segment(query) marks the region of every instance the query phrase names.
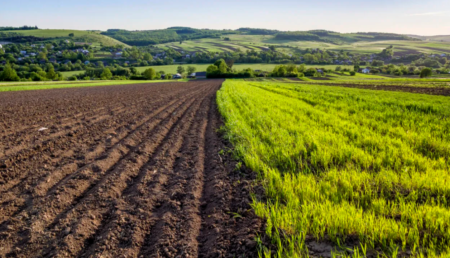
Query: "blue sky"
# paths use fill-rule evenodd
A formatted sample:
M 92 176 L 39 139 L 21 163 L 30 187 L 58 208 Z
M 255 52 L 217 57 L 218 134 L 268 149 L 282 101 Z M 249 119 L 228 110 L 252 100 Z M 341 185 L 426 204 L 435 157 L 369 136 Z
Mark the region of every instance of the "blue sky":
M 185 26 L 197 28 L 228 29 L 236 29 L 240 27 L 249 27 L 288 30 L 324 29 L 342 32 L 388 32 L 408 34 L 433 35 L 445 35 L 450 34 L 450 0 L 379 0 L 375 1 L 355 0 L 330 0 L 310 1 L 298 0 L 279 0 L 275 1 L 261 0 L 256 1 L 252 0 L 207 1 L 199 0 L 184 1 L 174 0 L 170 1 L 118 0 L 78 0 L 74 1 L 60 0 L 17 0 L 13 1 L 4 1 L 0 6 L 0 26 L 11 26 L 36 25 L 41 28 L 62 29 L 78 29 L 83 30 L 94 29 L 105 30 L 109 28 L 117 28 L 133 30 L 160 29 L 172 26 Z

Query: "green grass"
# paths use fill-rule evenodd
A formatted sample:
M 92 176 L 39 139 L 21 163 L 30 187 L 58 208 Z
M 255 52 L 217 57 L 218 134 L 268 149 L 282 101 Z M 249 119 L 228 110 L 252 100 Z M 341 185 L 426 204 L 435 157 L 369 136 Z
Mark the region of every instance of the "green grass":
M 135 68 L 140 72 L 142 72 L 149 68 L 152 68 L 159 72 L 159 71 L 163 71 L 167 73 L 173 73 L 173 74 L 177 73 L 177 68 L 181 65 L 185 67 L 192 66 L 196 67 L 196 72 L 205 72 L 207 68 L 210 64 L 177 64 L 173 65 L 152 66 L 140 67 Z M 241 70 L 245 69 L 250 68 L 254 70 L 259 70 L 264 71 L 271 72 L 275 66 L 280 64 L 234 64 L 232 69 Z M 334 70 L 338 65 L 306 65 L 307 68 L 323 68 L 330 69 Z M 84 73 L 84 71 L 71 71 L 67 72 L 61 72 L 65 77 L 69 77 L 73 75 L 76 75 Z M 353 69 L 353 66 L 349 66 L 339 65 L 343 68 Z
M 50 30 L 45 30 L 39 29 L 41 30 L 19 30 L 13 32 L 19 33 L 26 36 L 32 36 L 44 38 L 49 38 L 68 39 L 77 42 L 97 43 L 101 43 L 105 46 L 126 45 L 124 46 L 129 47 L 129 46 L 119 41 L 107 36 L 94 32 L 75 30 L 56 30 L 48 29 Z M 74 33 L 74 37 L 72 38 L 68 36 L 70 33 Z
M 40 90 L 49 89 L 70 88 L 83 87 L 106 86 L 118 85 L 137 84 L 149 83 L 168 82 L 172 82 L 167 80 L 155 80 L 151 81 L 85 81 L 63 82 L 32 82 L 10 83 L 0 83 L 0 92 L 13 91 L 17 91 Z M 180 81 L 186 81 L 184 80 L 177 80 Z
M 352 248 L 361 254 L 365 248 L 391 257 L 408 250 L 416 257 L 449 257 L 450 253 L 450 129 L 450 102 L 448 97 L 396 92 L 392 92 L 275 82 L 246 82 L 242 80 L 226 80 L 217 97 L 219 109 L 225 120 L 225 137 L 234 144 L 237 156 L 251 169 L 257 172 L 267 194 L 267 201 L 261 202 L 255 199 L 253 206 L 257 214 L 267 220 L 266 233 L 277 248 L 275 256 L 267 250 L 262 250 L 261 257 L 307 257 L 308 253 L 305 241 L 307 236 L 326 241 L 331 240 L 337 246 L 356 243 Z M 359 238 L 359 243 L 345 240 Z
M 274 36 L 266 35 L 227 35 L 231 41 L 226 41 L 222 39 L 202 39 L 190 41 L 184 41 L 181 45 L 177 42 L 157 45 L 159 47 L 164 49 L 171 48 L 178 50 L 183 50 L 186 52 L 195 52 L 199 51 L 204 52 L 231 52 L 230 47 L 244 51 L 251 50 L 261 51 L 268 48 L 268 46 L 273 45 L 277 46 L 277 51 L 282 52 L 287 54 L 296 52 L 300 49 L 313 48 L 327 49 L 337 51 L 341 50 L 348 51 L 352 53 L 366 54 L 379 53 L 385 48 L 391 45 L 395 47 L 396 52 L 405 54 L 412 53 L 450 53 L 450 42 L 413 41 L 363 41 L 341 45 L 337 45 L 330 43 L 310 41 L 300 41 L 278 40 L 274 39 Z

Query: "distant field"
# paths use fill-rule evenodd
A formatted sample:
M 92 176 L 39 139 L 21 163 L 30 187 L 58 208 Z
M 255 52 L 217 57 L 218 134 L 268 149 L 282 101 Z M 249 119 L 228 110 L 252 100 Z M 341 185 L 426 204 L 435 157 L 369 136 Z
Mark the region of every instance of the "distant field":
M 170 82 L 170 80 L 155 80 L 151 81 L 78 81 L 70 82 L 66 81 L 60 82 L 30 82 L 8 83 L 0 83 L 0 92 L 13 91 L 17 91 L 40 90 L 47 89 L 70 88 L 83 87 L 106 86 L 119 85 L 134 84 L 147 83 L 166 82 Z M 182 79 L 178 81 L 183 81 Z
M 235 64 L 232 69 L 241 70 L 245 69 L 250 68 L 254 70 L 268 71 L 272 71 L 275 66 L 280 64 Z M 157 71 L 163 71 L 167 73 L 173 73 L 173 74 L 177 73 L 177 69 L 180 64 L 175 65 L 153 66 L 140 67 L 136 67 L 139 72 L 142 72 L 149 68 L 153 68 Z M 197 72 L 204 72 L 210 64 L 182 64 L 186 68 L 189 66 L 193 66 L 197 68 Z M 321 67 L 334 70 L 338 65 L 306 65 L 307 68 L 316 68 Z M 68 72 L 61 72 L 65 77 L 69 77 L 73 75 L 77 75 L 85 72 L 83 71 L 72 71 Z M 346 68 L 353 69 L 353 66 L 347 66 L 341 65 L 342 68 Z
M 185 41 L 181 44 L 178 42 L 156 45 L 163 49 L 172 48 L 179 51 L 192 52 L 229 52 L 238 50 L 245 51 L 249 50 L 262 51 L 267 50 L 270 45 L 275 45 L 278 51 L 288 54 L 309 48 L 316 48 L 334 50 L 341 50 L 348 51 L 352 53 L 368 54 L 381 52 L 385 48 L 391 45 L 394 45 L 396 52 L 404 54 L 420 53 L 450 53 L 450 42 L 436 42 L 439 40 L 429 41 L 365 41 L 341 45 L 337 45 L 323 42 L 305 41 L 275 40 L 274 36 L 266 35 L 228 35 L 231 41 L 226 41 L 222 38 L 218 39 L 202 39 L 190 41 Z M 446 36 L 442 36 L 444 41 L 450 41 L 450 37 Z
M 101 43 L 105 46 L 114 46 L 120 44 L 124 45 L 129 47 L 129 46 L 119 41 L 107 36 L 94 32 L 75 30 L 18 30 L 13 32 L 19 33 L 26 36 L 32 36 L 44 38 L 56 38 L 71 39 L 76 42 L 78 41 L 82 42 L 95 43 Z M 68 35 L 72 32 L 74 34 L 74 38 L 70 38 Z

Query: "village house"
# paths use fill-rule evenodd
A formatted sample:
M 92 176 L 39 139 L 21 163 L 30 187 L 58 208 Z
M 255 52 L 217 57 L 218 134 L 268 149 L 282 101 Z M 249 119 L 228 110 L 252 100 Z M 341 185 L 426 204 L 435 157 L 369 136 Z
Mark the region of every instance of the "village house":
M 27 52 L 28 51 L 20 51 L 20 54 L 25 55 Z
M 370 73 L 370 69 L 366 68 L 364 69 L 362 69 L 361 72 L 365 74 L 369 74 Z
M 69 40 L 65 40 L 65 43 L 70 43 L 70 41 Z
M 446 54 L 441 54 L 441 57 L 446 57 Z
M 36 57 L 36 53 L 30 53 L 30 55 L 34 57 L 35 55 Z

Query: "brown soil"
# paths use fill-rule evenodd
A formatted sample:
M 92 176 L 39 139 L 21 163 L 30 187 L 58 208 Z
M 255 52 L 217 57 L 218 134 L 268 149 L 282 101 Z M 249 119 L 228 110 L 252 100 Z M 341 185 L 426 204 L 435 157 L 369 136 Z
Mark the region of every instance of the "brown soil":
M 215 101 L 216 92 L 222 84 L 221 80 L 181 83 L 146 84 L 1 93 L 0 101 L 0 257 L 244 257 L 256 257 L 255 235 L 262 233 L 263 223 L 251 210 L 249 204 L 254 174 L 235 170 L 236 162 L 226 155 L 218 155 L 227 148 L 215 131 L 222 125 Z M 43 126 L 49 129 L 39 132 Z
M 421 48 L 433 50 L 441 52 L 448 53 L 450 54 L 450 50 L 448 49 L 444 49 L 429 47 L 421 47 Z
M 394 52 L 394 56 L 402 56 L 415 54 L 419 54 L 422 53 L 416 50 L 405 48 L 396 48 L 396 51 Z

